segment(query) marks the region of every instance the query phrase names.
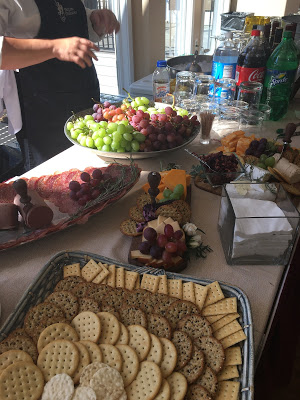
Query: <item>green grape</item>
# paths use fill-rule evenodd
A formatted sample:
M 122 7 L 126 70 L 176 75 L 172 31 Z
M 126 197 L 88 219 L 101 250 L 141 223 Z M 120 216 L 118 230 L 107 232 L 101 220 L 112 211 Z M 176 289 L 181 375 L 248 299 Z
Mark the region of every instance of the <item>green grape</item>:
M 135 139 L 139 142 L 141 143 L 145 141 L 146 140 L 146 136 L 139 132 L 137 132 L 135 136 Z
M 126 119 L 119 121 L 119 125 L 121 125 L 121 124 L 126 126 L 129 125 L 129 121 Z
M 175 193 L 179 195 L 181 197 L 184 193 L 184 186 L 181 184 L 177 184 L 174 188 L 173 193 Z
M 100 124 L 95 122 L 96 123 L 90 124 L 90 129 L 94 131 L 98 131 L 96 130 L 100 129 Z
M 86 125 L 85 124 L 83 121 L 77 121 L 76 123 L 75 121 L 74 128 L 77 129 L 81 129 L 85 128 Z
M 121 147 L 116 151 L 119 153 L 124 153 L 125 152 L 125 148 Z
M 167 201 L 169 199 L 163 198 L 159 200 L 159 203 L 162 203 Z
M 165 109 L 163 108 L 161 108 L 156 111 L 161 114 L 165 114 Z
M 157 109 L 154 107 L 150 107 L 146 110 L 151 114 L 157 112 Z
M 119 143 L 118 143 L 114 141 L 113 141 L 110 146 L 112 147 L 110 148 L 114 151 L 118 151 L 116 150 L 120 147 Z
M 94 133 L 93 131 L 92 138 L 93 140 L 97 139 L 99 136 L 99 131 L 95 131 Z
M 121 140 L 123 136 L 120 132 L 116 131 L 112 133 L 113 140 L 117 143 L 119 143 Z
M 264 163 L 265 163 L 265 162 L 268 157 L 266 154 L 261 154 L 260 159 L 261 162 Z
M 110 145 L 104 144 L 106 145 L 103 145 L 101 150 L 105 152 L 107 152 L 111 151 L 111 149 Z
M 267 168 L 265 164 L 260 162 L 260 163 L 257 164 L 257 167 L 264 169 L 268 169 Z
M 172 200 L 179 200 L 181 196 L 178 195 L 178 193 L 174 193 L 174 192 L 170 195 L 169 199 Z
M 94 141 L 96 147 L 98 148 L 102 148 L 102 147 L 104 144 L 103 138 L 98 137 L 97 139 L 96 137 L 95 143 Z
M 125 147 L 126 151 L 129 152 L 131 151 L 131 144 L 129 141 L 128 143 Z
M 126 129 L 125 125 L 121 124 L 122 125 L 118 125 L 117 130 L 118 133 L 120 134 L 124 134 L 126 131 Z
M 79 134 L 77 138 L 77 140 L 80 144 L 80 140 L 84 137 L 86 137 L 86 134 L 83 132 L 79 133 Z
M 147 107 L 142 105 L 143 106 L 139 106 L 138 109 L 139 110 L 141 110 L 145 112 L 147 111 Z
M 123 136 L 124 139 L 129 142 L 133 140 L 133 138 L 132 134 L 128 133 L 124 133 Z
M 137 106 L 142 106 L 144 104 L 140 97 L 136 97 L 134 100 Z
M 169 189 L 164 189 L 163 194 L 164 198 L 169 199 L 172 193 L 173 192 Z
M 108 122 L 106 121 L 100 121 L 99 123 L 101 127 L 106 128 L 108 126 Z
M 70 131 L 73 127 L 74 129 L 74 124 L 72 122 L 68 122 L 67 125 L 67 130 L 69 130 Z
M 86 136 L 82 136 L 80 140 L 80 145 L 86 147 L 86 138 L 87 140 Z
M 132 108 L 136 108 L 137 107 L 137 103 L 134 101 L 133 101 L 130 103 Z
M 84 118 L 85 121 L 91 120 L 94 121 L 94 119 L 92 115 L 85 115 Z
M 149 99 L 145 97 L 141 97 L 141 99 L 143 103 L 143 104 L 148 105 L 150 101 Z
M 87 137 L 86 140 L 86 146 L 90 148 L 94 148 L 95 147 L 94 142 L 94 141 L 91 137 Z
M 70 132 L 70 134 L 73 139 L 77 139 L 80 133 L 82 133 L 82 130 L 78 129 L 76 129 L 72 128 Z
M 103 128 L 101 128 L 100 130 L 99 128 L 98 135 L 100 138 L 104 138 L 107 134 L 105 129 Z
M 110 145 L 112 142 L 112 140 L 110 136 L 105 136 L 103 139 L 105 145 Z
M 139 142 L 136 140 L 132 140 L 131 145 L 133 151 L 135 152 L 139 151 Z
M 94 124 L 95 122 L 92 120 L 88 120 L 85 122 L 86 128 L 87 126 L 90 130 L 90 126 Z
M 117 130 L 118 126 L 118 124 L 111 122 L 110 122 L 107 127 L 107 133 L 112 133 Z
M 122 138 L 120 142 L 120 146 L 123 148 L 126 148 L 126 146 L 128 143 L 126 139 L 124 138 Z
M 125 132 L 128 133 L 132 133 L 134 130 L 133 126 L 131 125 L 129 125 L 125 127 Z

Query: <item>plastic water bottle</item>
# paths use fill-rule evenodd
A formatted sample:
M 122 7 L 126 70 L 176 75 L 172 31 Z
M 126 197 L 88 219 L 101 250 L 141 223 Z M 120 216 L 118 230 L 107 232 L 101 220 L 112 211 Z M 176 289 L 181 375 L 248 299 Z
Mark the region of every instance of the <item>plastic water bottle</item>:
M 225 40 L 216 50 L 214 54 L 213 59 L 212 75 L 217 79 L 224 78 L 228 78 L 235 79 L 236 66 L 239 53 L 232 40 L 233 35 L 232 32 L 225 32 Z
M 156 102 L 167 102 L 166 98 L 168 93 L 170 93 L 170 78 L 169 69 L 167 66 L 167 62 L 164 60 L 160 60 L 158 61 L 157 62 L 157 67 L 153 73 L 152 81 L 153 83 L 153 100 Z
M 279 45 L 275 48 L 267 62 L 267 71 L 265 76 L 263 92 L 261 102 L 269 105 L 271 109 L 270 119 L 275 121 L 284 116 L 287 111 L 294 82 L 298 66 L 298 58 L 297 49 L 293 41 L 292 35 L 292 31 L 285 31 L 283 35 L 283 39 Z

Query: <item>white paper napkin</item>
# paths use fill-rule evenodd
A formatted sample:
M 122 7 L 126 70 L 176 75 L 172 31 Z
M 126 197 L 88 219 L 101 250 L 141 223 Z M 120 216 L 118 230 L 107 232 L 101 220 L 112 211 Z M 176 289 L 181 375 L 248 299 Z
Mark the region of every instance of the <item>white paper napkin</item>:
M 3 115 L 4 107 L 3 101 L 4 101 L 8 119 L 8 134 L 14 134 L 20 131 L 22 127 L 22 123 L 21 112 L 18 94 L 14 71 L 10 70 L 0 70 L 0 99 L 1 97 L 0 106 L 0 115 Z

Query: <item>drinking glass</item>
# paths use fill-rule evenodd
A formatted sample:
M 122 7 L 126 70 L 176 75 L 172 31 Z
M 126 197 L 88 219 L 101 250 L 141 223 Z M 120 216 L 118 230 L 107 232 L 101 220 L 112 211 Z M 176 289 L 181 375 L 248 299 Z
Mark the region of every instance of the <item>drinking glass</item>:
M 249 109 L 249 104 L 247 102 L 239 100 L 234 100 L 231 102 L 231 106 L 235 107 L 241 110 L 245 110 Z
M 241 113 L 240 122 L 239 126 L 240 130 L 244 131 L 250 134 L 254 134 L 258 133 L 258 135 L 261 131 L 263 122 L 265 118 L 265 116 L 263 112 L 257 110 L 251 109 L 247 110 L 243 110 Z
M 233 132 L 239 130 L 240 119 L 241 115 L 241 110 L 236 107 L 230 106 L 225 106 L 227 105 L 223 106 L 220 106 L 218 118 L 216 122 L 214 124 L 214 130 L 219 136 L 223 136 L 225 135 Z
M 193 95 L 194 89 L 194 84 L 195 82 L 193 73 L 188 71 L 181 71 L 176 74 L 176 84 L 174 93 L 176 104 L 181 107 L 182 106 L 181 104 L 184 99 L 191 99 Z
M 215 83 L 215 101 L 217 101 L 220 105 L 231 104 L 233 100 L 234 102 L 236 90 L 236 82 L 234 79 L 228 78 L 219 78 Z
M 199 118 L 201 122 L 200 131 L 200 143 L 204 144 L 208 144 L 210 143 L 210 139 L 211 131 L 214 121 L 217 117 L 219 114 L 219 106 L 217 103 L 213 102 L 208 102 L 204 103 L 200 103 L 200 111 Z
M 264 120 L 269 120 L 270 118 L 271 111 L 271 107 L 269 105 L 260 103 L 262 104 L 252 106 L 251 109 L 257 110 L 263 112 L 264 114 Z
M 189 112 L 190 115 L 197 115 L 198 118 L 200 110 L 200 105 L 198 101 L 194 99 L 183 99 L 180 104 L 180 108 L 181 107 Z
M 209 75 L 198 74 L 194 74 L 194 81 L 195 79 L 194 88 L 194 98 L 198 100 L 201 103 L 210 101 L 214 99 L 215 87 L 215 79 L 213 76 Z
M 259 82 L 245 81 L 241 83 L 239 88 L 237 100 L 245 101 L 250 105 L 248 106 L 258 105 L 260 101 L 261 96 L 263 87 L 262 83 Z

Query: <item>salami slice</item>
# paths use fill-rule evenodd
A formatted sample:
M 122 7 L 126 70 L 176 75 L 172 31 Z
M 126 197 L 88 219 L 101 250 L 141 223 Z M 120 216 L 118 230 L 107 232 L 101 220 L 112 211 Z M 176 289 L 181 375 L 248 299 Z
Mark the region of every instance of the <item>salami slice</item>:
M 27 183 L 29 191 L 30 190 L 35 190 L 36 188 L 35 186 L 39 179 L 39 177 L 32 177 L 32 179 L 31 177 Z
M 16 195 L 16 193 L 11 183 L 5 184 L 7 183 L 1 183 L 0 186 L 0 203 L 13 203 L 14 199 L 14 198 Z
M 49 175 L 43 180 L 43 185 L 41 188 L 40 192 L 40 196 L 44 198 L 44 199 L 48 199 L 50 196 L 51 195 L 53 182 L 58 178 L 60 174 L 58 172 L 57 174 Z

